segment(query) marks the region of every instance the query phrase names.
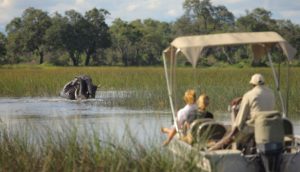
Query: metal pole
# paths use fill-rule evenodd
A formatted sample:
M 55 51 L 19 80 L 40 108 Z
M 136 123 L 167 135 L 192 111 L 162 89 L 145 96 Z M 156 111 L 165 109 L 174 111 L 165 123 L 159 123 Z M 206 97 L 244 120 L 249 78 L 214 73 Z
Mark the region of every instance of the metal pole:
M 288 109 L 289 103 L 288 105 L 289 99 L 290 85 L 290 78 L 289 80 L 290 74 L 290 63 L 288 60 L 287 67 L 287 84 L 286 99 L 286 117 L 288 117 L 288 110 L 289 108 Z
M 167 70 L 167 66 L 165 54 L 164 52 L 163 54 L 164 68 L 166 80 L 168 93 L 169 100 L 171 108 L 171 110 L 172 114 L 175 127 L 176 131 L 178 131 L 178 126 L 176 120 L 177 122 L 176 117 L 176 113 L 174 107 L 172 96 L 172 92 L 171 90 L 170 83 Z
M 282 95 L 280 89 L 277 75 L 274 68 L 271 55 L 269 54 L 271 53 L 268 53 L 268 57 L 270 64 L 270 65 L 272 69 L 274 79 L 276 88 L 277 91 L 280 99 L 281 107 L 282 109 L 283 117 L 286 117 L 286 113 L 285 106 Z

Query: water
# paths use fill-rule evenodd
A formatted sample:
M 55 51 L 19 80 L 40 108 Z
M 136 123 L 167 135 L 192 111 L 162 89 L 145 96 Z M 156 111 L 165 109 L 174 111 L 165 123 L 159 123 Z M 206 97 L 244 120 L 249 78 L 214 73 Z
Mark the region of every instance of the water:
M 47 97 L 33 98 L 29 97 L 19 98 L 0 98 L 0 110 L 1 126 L 5 126 L 12 134 L 20 132 L 25 135 L 33 138 L 39 136 L 44 135 L 50 130 L 59 133 L 64 133 L 67 128 L 77 128 L 79 133 L 92 135 L 95 131 L 101 139 L 107 139 L 107 137 L 111 137 L 120 142 L 129 137 L 127 133 L 129 130 L 130 135 L 140 143 L 145 144 L 153 144 L 160 145 L 165 137 L 164 135 L 160 133 L 160 128 L 163 126 L 171 126 L 171 113 L 168 111 L 161 111 L 150 109 L 144 109 L 140 108 L 130 109 L 123 107 L 111 107 L 106 105 L 106 100 L 127 96 L 131 92 L 119 92 L 111 91 L 109 92 L 102 92 L 95 99 L 83 100 L 80 101 L 68 100 L 58 97 Z M 296 134 L 300 134 L 300 121 L 294 121 L 294 129 Z M 217 120 L 221 120 L 228 123 L 225 119 L 227 118 L 219 116 Z
M 92 134 L 96 131 L 101 139 L 105 139 L 109 136 L 112 137 L 120 142 L 127 136 L 128 131 L 139 143 L 148 144 L 146 143 L 153 144 L 161 143 L 165 136 L 160 133 L 160 128 L 163 126 L 171 126 L 171 116 L 170 112 L 145 109 L 134 110 L 121 107 L 112 107 L 106 106 L 106 99 L 112 99 L 123 94 L 111 92 L 106 92 L 105 94 L 101 94 L 102 96 L 95 99 L 83 100 L 78 101 L 68 100 L 58 97 L 47 97 L 33 98 L 29 97 L 17 98 L 0 98 L 0 111 L 1 125 L 7 127 L 10 133 L 23 133 L 32 137 L 39 136 L 47 133 L 49 129 L 54 132 L 63 132 L 71 128 L 78 128 L 82 134 Z

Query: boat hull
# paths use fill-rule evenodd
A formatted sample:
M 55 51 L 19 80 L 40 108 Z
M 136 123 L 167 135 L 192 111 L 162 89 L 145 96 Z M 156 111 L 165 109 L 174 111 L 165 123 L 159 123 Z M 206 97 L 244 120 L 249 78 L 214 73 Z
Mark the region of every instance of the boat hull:
M 261 171 L 262 167 L 260 158 L 258 154 L 250 155 L 243 155 L 241 151 L 228 149 L 224 150 L 208 151 L 201 150 L 186 143 L 176 138 L 168 145 L 168 149 L 176 155 L 186 160 L 190 160 L 194 162 L 201 170 L 209 172 L 241 172 L 239 171 L 248 172 L 254 172 Z M 283 153 L 281 162 L 280 167 L 280 172 L 299 172 L 300 166 L 300 155 L 299 150 L 292 153 Z

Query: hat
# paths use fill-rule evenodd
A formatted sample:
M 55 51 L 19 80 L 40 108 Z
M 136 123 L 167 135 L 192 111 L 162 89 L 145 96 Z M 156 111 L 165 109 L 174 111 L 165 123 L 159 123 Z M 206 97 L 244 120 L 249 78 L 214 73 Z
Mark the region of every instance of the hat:
M 251 78 L 250 82 L 248 83 L 255 85 L 263 85 L 265 82 L 264 77 L 260 74 L 254 74 Z

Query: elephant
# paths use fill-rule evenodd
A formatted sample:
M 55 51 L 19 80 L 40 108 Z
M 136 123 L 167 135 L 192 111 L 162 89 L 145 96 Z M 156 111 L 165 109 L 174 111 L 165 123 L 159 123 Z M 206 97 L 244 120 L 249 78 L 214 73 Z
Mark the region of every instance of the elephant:
M 93 85 L 91 77 L 87 75 L 78 75 L 80 76 L 76 76 L 72 81 L 70 81 L 66 84 L 65 85 L 60 93 L 60 96 L 71 100 L 78 100 L 82 99 L 95 98 L 96 91 L 98 87 L 95 85 Z

